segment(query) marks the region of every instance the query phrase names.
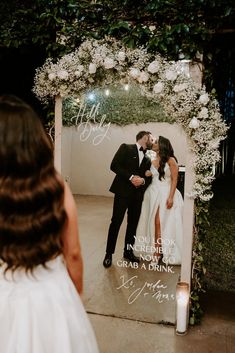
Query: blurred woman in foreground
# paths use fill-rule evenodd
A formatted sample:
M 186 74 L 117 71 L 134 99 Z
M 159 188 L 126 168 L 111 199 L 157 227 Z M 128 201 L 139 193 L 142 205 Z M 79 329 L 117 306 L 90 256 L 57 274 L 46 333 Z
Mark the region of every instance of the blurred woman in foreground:
M 53 162 L 53 149 L 39 119 L 31 108 L 18 98 L 10 96 L 1 96 L 0 101 L 0 294 L 0 341 L 1 353 L 97 353 L 98 351 L 95 338 L 80 298 L 82 291 L 82 276 L 83 272 L 81 252 L 78 234 L 77 213 L 75 203 L 68 187 L 56 171 Z

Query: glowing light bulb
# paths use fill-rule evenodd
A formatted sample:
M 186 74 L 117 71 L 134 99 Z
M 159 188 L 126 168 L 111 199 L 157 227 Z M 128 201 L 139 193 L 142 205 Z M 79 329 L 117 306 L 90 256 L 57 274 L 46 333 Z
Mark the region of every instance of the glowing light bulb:
M 125 84 L 124 86 L 124 90 L 127 91 L 129 90 L 129 84 Z
M 110 90 L 108 89 L 105 90 L 105 95 L 108 96 L 110 95 Z
M 95 99 L 95 94 L 93 93 L 89 93 L 88 95 L 88 99 L 92 101 Z

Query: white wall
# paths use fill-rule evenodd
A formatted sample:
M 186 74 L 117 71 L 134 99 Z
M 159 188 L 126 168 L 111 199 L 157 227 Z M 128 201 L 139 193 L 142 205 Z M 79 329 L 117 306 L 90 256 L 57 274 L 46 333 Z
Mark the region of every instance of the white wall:
M 186 151 L 186 137 L 182 127 L 175 124 L 161 123 L 150 123 L 137 125 L 133 124 L 123 127 L 103 123 L 103 125 L 89 125 L 77 127 L 63 127 L 62 134 L 62 175 L 68 182 L 74 194 L 95 195 L 111 196 L 109 188 L 114 177 L 114 173 L 110 171 L 110 164 L 114 155 L 118 148 L 123 143 L 135 143 L 135 137 L 138 132 L 142 130 L 151 131 L 154 136 L 161 135 L 170 139 L 177 158 L 180 165 L 185 165 Z

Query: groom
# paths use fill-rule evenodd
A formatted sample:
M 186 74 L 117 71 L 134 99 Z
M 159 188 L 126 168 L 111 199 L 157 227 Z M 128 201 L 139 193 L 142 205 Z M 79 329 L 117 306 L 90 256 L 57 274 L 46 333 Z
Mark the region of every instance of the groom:
M 123 257 L 132 262 L 139 262 L 139 260 L 130 249 L 129 245 L 133 245 L 135 240 L 134 238 L 141 210 L 141 206 L 145 190 L 151 182 L 151 177 L 146 177 L 145 174 L 146 170 L 150 169 L 151 163 L 150 159 L 145 156 L 146 149 L 151 149 L 154 139 L 150 132 L 144 131 L 140 131 L 136 137 L 136 144 L 122 144 L 119 148 L 114 157 L 111 164 L 111 169 L 116 175 L 109 190 L 115 194 L 114 198 L 113 211 L 111 222 L 108 233 L 106 253 L 103 264 L 106 269 L 112 265 L 112 254 L 114 253 L 117 239 L 120 227 L 123 221 L 126 210 L 128 211 L 127 216 L 127 225 Z

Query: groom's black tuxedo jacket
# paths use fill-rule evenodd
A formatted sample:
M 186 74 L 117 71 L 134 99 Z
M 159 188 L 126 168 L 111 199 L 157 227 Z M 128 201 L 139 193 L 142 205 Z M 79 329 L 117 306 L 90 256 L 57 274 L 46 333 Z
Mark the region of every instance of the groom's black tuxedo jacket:
M 137 146 L 136 144 L 122 144 L 119 148 L 114 157 L 111 163 L 111 169 L 116 175 L 111 186 L 109 190 L 115 194 L 122 196 L 130 196 L 134 194 L 134 193 L 138 193 L 141 197 L 148 186 L 151 182 L 151 177 L 145 177 L 145 171 L 150 169 L 151 163 L 150 159 L 145 156 L 139 166 L 139 158 Z M 131 183 L 130 178 L 133 175 L 137 175 L 145 179 L 145 184 L 137 188 Z

